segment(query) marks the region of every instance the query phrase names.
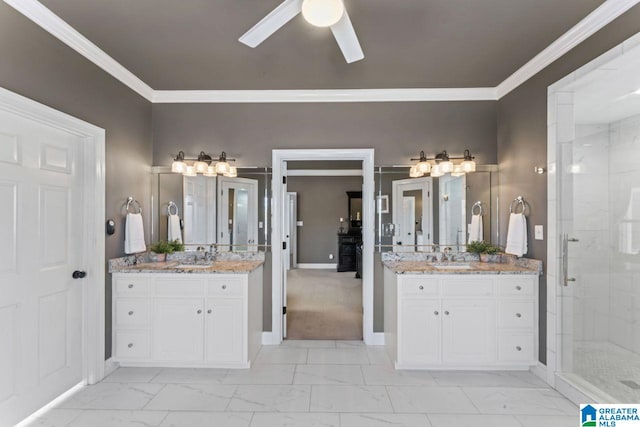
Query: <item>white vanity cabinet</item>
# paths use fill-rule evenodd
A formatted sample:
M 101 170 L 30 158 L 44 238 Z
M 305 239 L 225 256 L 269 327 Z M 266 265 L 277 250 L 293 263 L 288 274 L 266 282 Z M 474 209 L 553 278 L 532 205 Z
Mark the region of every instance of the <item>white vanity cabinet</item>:
M 165 366 L 246 368 L 254 360 L 261 345 L 262 325 L 262 266 L 250 273 L 228 274 L 140 273 L 113 273 L 113 360 L 123 366 Z
M 397 368 L 402 369 L 526 369 L 537 363 L 537 295 L 538 277 L 534 275 L 514 275 L 446 274 L 440 275 L 418 274 L 397 274 L 385 268 L 385 342 L 389 353 Z

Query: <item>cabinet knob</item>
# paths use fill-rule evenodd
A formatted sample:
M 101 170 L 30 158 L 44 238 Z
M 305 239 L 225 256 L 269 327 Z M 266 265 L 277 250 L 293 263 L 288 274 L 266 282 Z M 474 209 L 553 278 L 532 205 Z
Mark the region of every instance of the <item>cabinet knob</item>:
M 202 312 L 201 308 L 200 310 L 199 308 L 197 311 L 197 314 L 201 314 Z
M 209 314 L 213 313 L 212 312 L 212 309 L 208 309 L 207 312 Z
M 128 348 L 132 348 L 133 347 L 133 343 L 129 343 L 128 346 Z
M 521 289 L 522 291 L 522 288 L 519 284 L 517 287 L 516 285 L 516 290 L 520 291 Z
M 133 284 L 129 284 L 128 287 L 130 289 L 134 287 L 134 285 Z
M 519 318 L 523 317 L 522 316 L 521 313 L 516 313 L 516 317 Z
M 225 290 L 227 287 L 227 285 L 222 285 L 222 289 Z
M 450 314 L 449 311 L 445 311 L 444 313 L 445 315 L 449 315 Z
M 516 350 L 518 351 L 522 351 L 522 347 L 520 346 L 516 346 Z
M 130 316 L 132 316 L 134 313 L 134 311 L 129 311 L 128 314 Z
M 437 315 L 435 316 L 439 315 L 439 312 L 438 311 L 434 311 L 434 315 Z
M 423 290 L 424 288 L 423 284 L 422 286 L 421 284 L 419 287 L 419 290 Z

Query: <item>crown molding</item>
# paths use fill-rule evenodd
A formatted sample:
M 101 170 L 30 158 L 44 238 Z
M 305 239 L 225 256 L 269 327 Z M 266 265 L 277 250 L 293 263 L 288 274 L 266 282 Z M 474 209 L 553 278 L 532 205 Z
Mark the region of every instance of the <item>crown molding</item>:
M 135 75 L 85 37 L 46 7 L 36 0 L 3 0 L 9 5 L 70 47 L 137 93 L 148 100 L 152 101 L 154 90 Z
M 588 38 L 640 2 L 640 0 L 607 0 L 595 10 L 524 65 L 496 87 L 497 99 L 500 99 L 528 80 Z
M 333 90 L 207 90 L 200 91 L 158 90 L 154 92 L 153 103 L 312 103 L 329 102 L 333 103 L 352 102 L 409 102 L 432 101 L 476 101 L 497 100 L 495 88 L 421 88 L 417 89 L 355 89 Z
M 277 103 L 402 102 L 473 101 L 492 101 L 499 100 L 589 37 L 640 2 L 640 0 L 607 0 L 570 30 L 564 34 L 496 87 L 472 88 L 418 88 L 317 90 L 155 90 L 94 44 L 37 0 L 3 0 L 32 21 L 152 103 Z

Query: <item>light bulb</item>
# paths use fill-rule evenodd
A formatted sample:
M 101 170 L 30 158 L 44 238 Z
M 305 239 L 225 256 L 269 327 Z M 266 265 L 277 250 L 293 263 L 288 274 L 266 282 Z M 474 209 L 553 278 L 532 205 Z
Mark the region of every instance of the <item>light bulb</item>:
M 462 170 L 466 173 L 473 172 L 477 171 L 476 170 L 476 165 L 475 161 L 471 160 L 466 160 L 461 163 Z
M 184 173 L 183 171 L 183 176 L 192 177 L 198 176 L 197 175 L 197 174 L 194 166 L 186 166 Z
M 226 176 L 231 177 L 237 177 L 237 168 L 232 166 L 230 168 L 229 166 L 229 171 Z
M 217 174 L 226 175 L 229 173 L 230 167 L 229 163 L 225 161 L 218 161 L 215 166 L 216 172 Z
M 411 178 L 415 178 L 420 177 L 424 175 L 418 168 L 417 165 L 413 165 L 415 166 L 411 166 L 409 173 L 409 174 Z
M 444 161 L 439 164 L 440 170 L 443 174 L 452 172 L 453 170 L 454 165 L 453 164 L 450 160 L 445 160 L 447 161 Z
M 207 171 L 208 165 L 206 162 L 200 161 L 196 161 L 193 166 L 194 166 L 196 173 L 204 173 Z
M 187 164 L 182 161 L 178 160 L 174 160 L 171 167 L 171 171 L 174 173 L 184 173 L 186 170 L 186 165 Z
M 208 166 L 206 171 L 204 172 L 203 173 L 204 176 L 209 177 L 216 177 L 217 175 L 215 166 Z
M 328 27 L 337 23 L 343 16 L 345 9 L 342 0 L 304 0 L 302 4 L 302 13 L 304 18 L 311 24 L 318 27 Z
M 462 165 L 454 165 L 454 168 L 452 172 L 451 171 L 451 176 L 457 177 L 465 175 L 465 171 L 463 169 Z
M 424 160 L 426 161 L 421 161 L 418 163 L 416 165 L 417 170 L 423 174 L 429 173 L 431 170 L 431 165 L 428 161 Z
M 431 168 L 431 177 L 440 177 L 444 175 L 444 171 L 443 173 L 440 167 L 440 164 L 437 164 Z

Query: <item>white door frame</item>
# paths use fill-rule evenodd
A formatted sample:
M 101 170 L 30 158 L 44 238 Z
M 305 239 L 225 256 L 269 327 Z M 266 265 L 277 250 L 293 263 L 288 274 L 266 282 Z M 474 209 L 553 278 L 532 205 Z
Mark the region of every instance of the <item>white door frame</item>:
M 285 236 L 282 221 L 285 196 L 283 185 L 283 173 L 286 169 L 285 162 L 310 160 L 317 161 L 342 161 L 349 160 L 362 161 L 363 190 L 362 195 L 363 213 L 362 222 L 363 256 L 363 341 L 368 345 L 383 344 L 377 340 L 373 331 L 373 293 L 374 279 L 373 262 L 375 230 L 374 171 L 374 149 L 293 149 L 289 150 L 272 150 L 272 191 L 273 197 L 272 208 L 272 331 L 269 338 L 264 339 L 267 344 L 281 344 L 283 337 L 283 318 L 282 307 L 283 295 L 282 280 L 284 251 L 281 246 Z
M 83 289 L 83 377 L 87 384 L 97 383 L 104 378 L 105 364 L 105 249 L 104 227 L 105 219 L 105 130 L 0 87 L 0 109 L 52 127 L 60 129 L 80 137 L 84 143 L 84 174 L 82 178 L 84 185 L 84 197 L 83 214 L 85 219 L 83 230 L 83 249 L 84 259 L 82 265 L 87 274 Z

